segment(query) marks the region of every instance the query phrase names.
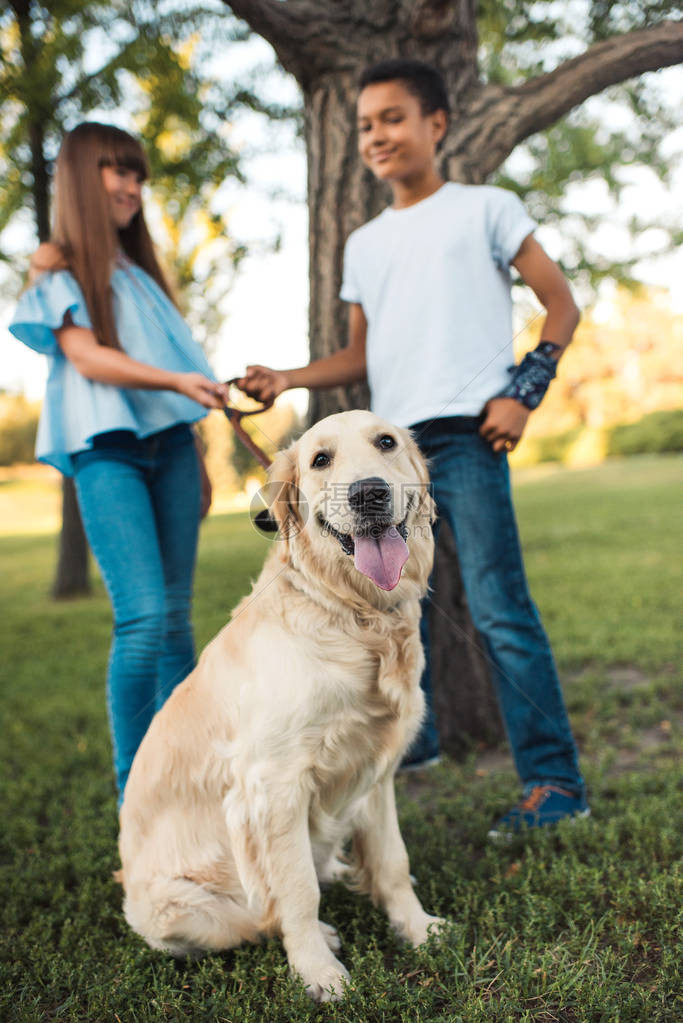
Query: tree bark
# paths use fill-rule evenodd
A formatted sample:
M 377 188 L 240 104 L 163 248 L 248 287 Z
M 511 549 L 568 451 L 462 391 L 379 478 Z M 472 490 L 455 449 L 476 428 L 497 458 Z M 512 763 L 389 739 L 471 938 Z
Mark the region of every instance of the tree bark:
M 351 231 L 378 213 L 386 203 L 388 195 L 383 186 L 362 169 L 356 157 L 354 75 L 351 71 L 319 78 L 314 89 L 305 91 L 305 134 L 308 162 L 309 260 L 309 336 L 311 340 L 311 358 L 318 358 L 331 354 L 347 343 L 347 305 L 339 299 L 342 276 L 342 254 L 345 241 Z M 333 412 L 369 406 L 369 394 L 366 384 L 349 387 L 310 392 L 309 421 L 314 422 Z
M 355 126 L 356 81 L 361 70 L 372 58 L 360 56 L 356 69 L 318 77 L 314 85 L 305 87 L 305 133 L 308 161 L 309 253 L 309 333 L 312 359 L 328 355 L 347 344 L 347 306 L 338 298 L 342 279 L 343 247 L 350 232 L 377 214 L 391 200 L 388 189 L 363 168 L 357 157 Z M 466 604 L 452 535 L 443 528 L 438 544 L 434 569 L 435 603 L 443 611 L 432 615 L 432 654 L 436 712 L 443 750 L 454 756 L 463 755 L 476 741 L 500 741 L 503 731 L 485 660 Z M 310 392 L 309 421 L 314 422 L 334 412 L 370 405 L 367 385 Z M 462 78 L 469 78 L 470 67 L 463 63 Z M 451 74 L 454 91 L 459 91 L 455 72 Z
M 483 183 L 522 139 L 545 127 L 591 95 L 616 82 L 683 59 L 683 25 L 671 21 L 601 42 L 553 72 L 514 88 L 482 85 L 477 72 L 476 0 L 224 0 L 232 10 L 272 44 L 283 66 L 294 75 L 303 89 L 308 170 L 310 312 L 309 317 L 311 358 L 327 355 L 346 345 L 347 313 L 339 297 L 344 242 L 350 232 L 376 214 L 390 200 L 387 192 L 362 166 L 356 152 L 355 125 L 356 82 L 364 66 L 389 56 L 417 57 L 438 67 L 444 76 L 452 108 L 451 125 L 441 154 L 444 177 L 468 183 Z M 500 738 L 502 727 L 488 677 L 488 665 L 467 610 L 452 536 L 442 527 L 436 556 L 432 646 L 436 707 L 444 749 L 457 755 L 474 742 Z M 312 421 L 342 409 L 367 406 L 368 388 L 358 386 L 311 394 Z
M 58 599 L 67 598 L 84 595 L 90 592 L 89 564 L 87 543 L 78 506 L 73 478 L 63 477 L 62 490 L 62 527 L 59 535 L 57 568 L 51 594 Z
M 48 240 L 50 235 L 49 210 L 49 177 L 46 159 L 44 153 L 44 129 L 43 124 L 36 121 L 30 125 L 29 131 L 31 154 L 32 190 L 33 194 L 34 209 L 38 238 L 41 243 Z
M 434 688 L 434 706 L 442 748 L 457 758 L 468 752 L 478 743 L 497 744 L 505 732 L 490 677 L 490 665 L 483 643 L 471 620 L 462 585 L 455 541 L 447 523 L 442 522 L 439 533 L 430 616 L 430 633 L 435 639 L 432 643 L 431 653 Z

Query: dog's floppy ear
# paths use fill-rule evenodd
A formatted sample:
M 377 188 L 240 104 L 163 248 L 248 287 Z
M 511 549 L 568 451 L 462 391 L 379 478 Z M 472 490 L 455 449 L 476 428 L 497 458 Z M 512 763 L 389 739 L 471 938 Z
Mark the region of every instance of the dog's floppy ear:
M 278 530 L 285 546 L 283 550 L 283 558 L 287 556 L 290 541 L 300 532 L 304 524 L 301 503 L 301 494 L 298 487 L 297 445 L 295 444 L 277 454 L 268 472 L 269 507 L 268 516 L 274 528 L 269 527 L 270 531 Z
M 277 533 L 279 526 L 268 508 L 264 508 L 263 510 L 254 515 L 253 520 L 254 525 L 260 530 L 265 533 Z
M 436 518 L 436 506 L 432 496 L 427 460 L 421 453 L 411 431 L 407 429 L 402 429 L 401 433 L 410 464 L 420 484 L 420 490 L 418 510 L 427 515 L 431 524 Z

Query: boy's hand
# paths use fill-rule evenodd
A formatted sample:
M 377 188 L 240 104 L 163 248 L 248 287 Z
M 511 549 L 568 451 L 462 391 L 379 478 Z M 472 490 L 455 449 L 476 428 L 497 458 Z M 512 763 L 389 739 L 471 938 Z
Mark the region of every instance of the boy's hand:
M 276 397 L 290 386 L 287 373 L 283 371 L 277 371 L 261 365 L 252 365 L 247 367 L 246 375 L 235 382 L 237 386 L 252 398 L 262 402 L 266 402 Z
M 531 411 L 519 402 L 511 398 L 493 398 L 486 405 L 484 409 L 485 418 L 479 432 L 492 446 L 496 453 L 503 451 L 510 452 L 516 447 L 522 435 Z

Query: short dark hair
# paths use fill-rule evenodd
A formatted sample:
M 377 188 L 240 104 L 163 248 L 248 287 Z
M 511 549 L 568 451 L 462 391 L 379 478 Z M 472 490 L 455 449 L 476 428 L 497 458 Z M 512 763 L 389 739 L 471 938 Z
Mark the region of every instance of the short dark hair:
M 450 114 L 450 106 L 444 80 L 436 68 L 419 60 L 406 58 L 395 58 L 386 60 L 367 67 L 362 73 L 359 80 L 359 91 L 370 85 L 397 80 L 403 83 L 408 91 L 419 99 L 423 116 L 442 110 Z

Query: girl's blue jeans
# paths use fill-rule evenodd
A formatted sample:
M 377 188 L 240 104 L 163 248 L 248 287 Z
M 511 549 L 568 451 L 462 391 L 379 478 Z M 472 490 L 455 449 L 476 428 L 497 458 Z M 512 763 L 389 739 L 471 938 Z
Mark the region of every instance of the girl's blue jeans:
M 517 769 L 526 791 L 538 784 L 556 783 L 580 796 L 584 790 L 576 750 L 549 641 L 528 590 L 512 501 L 508 464 L 505 454 L 496 454 L 478 432 L 479 417 L 447 417 L 411 427 L 422 452 L 429 460 L 432 491 L 440 518 L 448 521 L 456 542 L 464 590 L 473 622 L 480 634 Z M 430 603 L 437 605 L 432 620 L 434 629 L 438 624 L 438 593 L 424 599 L 420 632 L 428 661 L 421 683 L 429 708 L 422 731 L 408 755 L 411 760 L 429 759 L 438 753 L 439 743 L 432 705 L 432 682 L 429 661 L 429 633 Z
M 195 652 L 190 616 L 192 587 L 200 516 L 200 482 L 198 458 L 189 426 L 181 424 L 141 440 L 131 431 L 115 431 L 95 436 L 93 449 L 72 455 L 77 494 L 85 531 L 112 603 L 114 622 L 107 681 L 107 702 L 113 745 L 114 765 L 120 805 L 133 758 L 153 716 L 177 685 L 194 668 Z

